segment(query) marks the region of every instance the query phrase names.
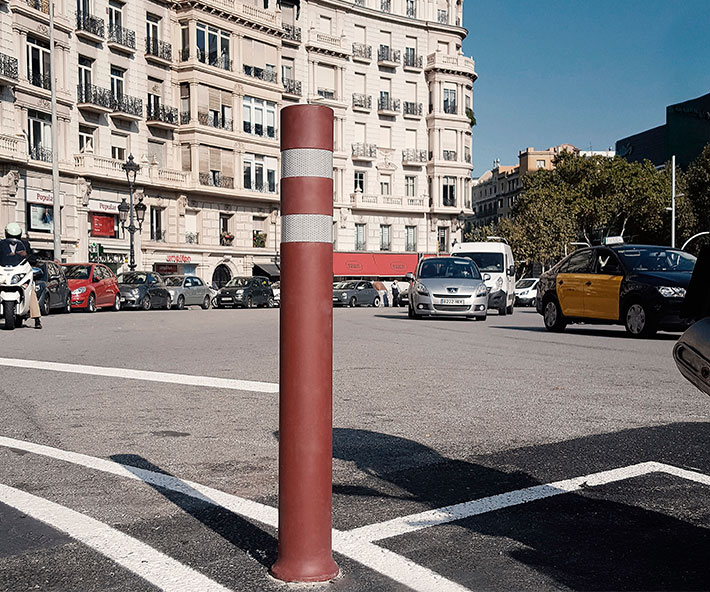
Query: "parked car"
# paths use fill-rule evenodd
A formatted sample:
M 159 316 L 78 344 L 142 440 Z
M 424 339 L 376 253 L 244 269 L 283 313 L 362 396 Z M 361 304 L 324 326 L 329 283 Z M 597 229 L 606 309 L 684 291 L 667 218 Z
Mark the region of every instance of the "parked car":
M 464 316 L 478 320 L 486 320 L 488 306 L 488 293 L 484 280 L 487 276 L 482 276 L 477 267 L 468 257 L 434 257 L 420 260 L 415 276 L 409 273 L 407 278 L 414 281 L 410 284 L 408 313 L 410 318 L 417 318 L 423 315 L 438 316 Z
M 379 307 L 381 302 L 379 292 L 370 281 L 364 281 L 346 281 L 335 283 L 333 287 L 333 304 L 353 307 L 369 305 Z
M 272 282 L 271 287 L 275 304 L 276 307 L 280 306 L 280 281 L 277 281 L 273 283 Z
M 658 330 L 681 331 L 689 326 L 690 321 L 682 317 L 681 308 L 696 260 L 694 256 L 680 250 L 659 246 L 621 244 L 579 249 L 541 276 L 537 289 L 537 312 L 542 315 L 545 327 L 550 331 L 561 332 L 570 323 L 581 322 L 625 325 L 627 332 L 635 337 L 648 337 Z
M 164 278 L 165 285 L 171 296 L 172 306 L 180 310 L 189 305 L 199 305 L 204 309 L 210 309 L 212 297 L 210 289 L 198 276 L 171 275 Z
M 94 263 L 62 264 L 71 292 L 71 306 L 75 309 L 82 309 L 88 312 L 94 312 L 99 308 L 109 307 L 116 311 L 121 309 L 121 300 L 117 278 L 109 268 L 101 264 Z
M 515 284 L 515 306 L 530 306 L 535 307 L 536 303 L 537 285 L 539 281 L 539 278 L 522 278 Z
M 251 308 L 259 306 L 272 307 L 275 305 L 275 299 L 268 278 L 267 277 L 237 277 L 233 278 L 223 287 L 218 292 L 215 305 L 217 308 L 234 307 Z
M 154 308 L 161 308 L 169 309 L 172 304 L 171 296 L 161 276 L 155 272 L 139 272 L 133 271 L 119 274 L 117 279 L 120 291 L 121 305 L 128 308 L 140 308 L 145 311 Z
M 38 260 L 34 266 L 35 270 L 34 278 L 35 289 L 42 315 L 46 317 L 52 310 L 57 310 L 61 312 L 71 312 L 71 291 L 62 267 L 58 264 L 52 261 L 46 260 Z

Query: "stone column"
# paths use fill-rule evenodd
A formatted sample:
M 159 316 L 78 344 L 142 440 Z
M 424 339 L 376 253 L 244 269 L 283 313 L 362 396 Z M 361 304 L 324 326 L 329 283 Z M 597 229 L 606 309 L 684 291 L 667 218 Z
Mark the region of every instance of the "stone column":
M 0 178 L 0 232 L 8 223 L 16 221 L 18 200 L 17 194 L 20 177 L 18 170 L 11 170 Z

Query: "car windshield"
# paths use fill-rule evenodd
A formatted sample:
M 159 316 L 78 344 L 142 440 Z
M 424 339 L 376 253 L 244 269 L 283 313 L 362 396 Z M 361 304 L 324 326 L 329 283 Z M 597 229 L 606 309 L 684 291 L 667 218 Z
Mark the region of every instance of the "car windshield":
M 527 279 L 523 279 L 519 280 L 516 284 L 516 288 L 523 289 L 532 287 L 536 282 L 538 280 L 534 279 L 528 278 Z
M 181 276 L 169 276 L 164 278 L 165 284 L 168 286 L 181 286 L 183 281 L 183 277 Z
M 437 278 L 476 279 L 481 279 L 480 274 L 474 265 L 469 261 L 457 259 L 432 259 L 423 261 L 421 266 L 419 275 L 420 279 Z
M 667 272 L 692 272 L 696 261 L 695 257 L 682 251 L 661 247 L 633 247 L 629 248 L 617 249 L 616 251 L 620 256 L 626 268 L 638 272 L 644 271 Z
M 357 282 L 351 281 L 346 281 L 344 282 L 339 282 L 335 284 L 334 285 L 334 289 L 338 290 L 349 289 L 355 289 L 357 284 Z
M 89 280 L 91 270 L 90 266 L 80 265 L 68 265 L 64 267 L 65 275 L 67 279 Z
M 457 253 L 458 256 L 467 257 L 474 261 L 481 272 L 487 272 L 502 273 L 504 270 L 504 262 L 502 253 Z
M 137 285 L 146 283 L 146 274 L 137 272 L 131 272 L 127 273 L 123 273 L 118 275 L 117 279 L 119 284 L 133 284 Z
M 249 282 L 249 278 L 232 278 L 226 285 L 226 287 L 244 287 L 248 286 Z

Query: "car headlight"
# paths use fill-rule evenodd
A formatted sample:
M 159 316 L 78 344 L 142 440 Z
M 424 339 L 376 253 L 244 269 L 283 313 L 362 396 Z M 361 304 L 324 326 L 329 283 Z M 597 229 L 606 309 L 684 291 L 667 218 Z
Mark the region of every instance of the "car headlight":
M 475 293 L 475 297 L 485 296 L 487 292 L 487 288 L 486 288 L 485 284 L 482 283 L 477 289 Z
M 415 289 L 418 294 L 427 296 L 428 294 L 429 296 L 429 292 L 427 289 L 422 283 L 418 282 L 417 282 L 415 286 Z
M 12 276 L 10 284 L 15 284 L 20 282 L 24 276 L 24 274 L 16 274 Z
M 342 300 L 347 298 L 347 294 L 346 292 L 342 292 L 340 296 Z
M 657 288 L 658 292 L 665 297 L 679 297 L 683 298 L 686 294 L 686 289 L 679 287 L 670 287 L 662 286 Z
M 72 291 L 72 295 L 77 296 L 86 292 L 86 287 L 80 287 Z
M 498 290 L 502 289 L 503 285 L 503 278 L 500 276 L 499 276 L 496 281 L 496 287 Z

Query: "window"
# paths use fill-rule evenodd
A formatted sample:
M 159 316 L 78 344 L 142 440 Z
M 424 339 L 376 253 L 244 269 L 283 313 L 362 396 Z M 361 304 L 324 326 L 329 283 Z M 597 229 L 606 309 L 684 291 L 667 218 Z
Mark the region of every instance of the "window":
M 84 56 L 79 55 L 78 64 L 78 74 L 80 94 L 79 101 L 86 100 L 90 97 L 87 94 L 91 92 L 93 60 Z
M 365 171 L 354 171 L 354 191 L 364 193 L 366 185 L 365 178 Z
M 263 137 L 276 138 L 275 128 L 276 124 L 276 103 L 266 101 L 246 96 L 243 99 L 243 132 L 252 134 Z
M 380 250 L 385 251 L 391 250 L 391 225 L 380 225 Z
M 127 143 L 127 136 L 119 134 L 111 133 L 111 157 L 118 160 L 125 161 L 126 159 Z
M 622 275 L 621 267 L 616 257 L 609 248 L 597 248 L 595 256 L 595 267 L 594 272 L 599 274 L 612 275 Z
M 390 175 L 383 175 L 380 179 L 380 194 L 383 196 L 391 196 L 391 184 L 392 180 Z
M 276 168 L 277 158 L 252 154 L 245 154 L 243 164 L 243 185 L 245 189 L 250 189 L 255 191 L 272 193 L 276 193 Z
M 190 45 L 189 40 L 189 27 L 185 24 L 181 24 L 181 61 L 185 61 L 189 59 L 189 55 L 190 51 L 189 49 Z
M 230 48 L 229 41 L 229 33 L 201 23 L 197 23 L 196 28 L 196 36 L 197 56 L 198 60 L 204 63 L 224 69 L 231 70 Z
M 147 147 L 147 156 L 150 163 L 154 163 L 161 167 L 163 166 L 164 159 L 163 156 L 165 148 L 165 143 L 152 140 L 148 140 Z
M 184 216 L 185 228 L 185 243 L 190 244 L 199 244 L 200 240 L 198 229 L 198 211 L 186 211 Z
M 152 14 L 148 13 L 146 15 L 146 39 L 147 47 L 150 49 L 156 46 L 159 39 L 160 18 Z M 156 49 L 153 53 L 157 53 Z
M 417 252 L 417 226 L 405 226 L 405 251 L 410 252 Z
M 415 197 L 416 193 L 416 176 L 405 176 L 405 197 Z
M 437 232 L 437 252 L 448 252 L 449 236 L 449 227 L 438 227 Z
M 229 234 L 229 225 L 231 214 L 227 214 L 221 213 L 220 216 L 220 234 Z
M 122 14 L 123 4 L 119 3 L 114 0 L 109 0 L 108 17 L 109 36 L 113 31 L 120 32 L 122 28 Z
M 49 46 L 49 42 L 27 35 L 27 79 L 32 85 L 49 90 L 50 86 L 51 65 Z
M 591 273 L 593 260 L 592 258 L 593 250 L 583 250 L 573 254 L 567 262 L 560 268 L 559 273 Z
M 444 103 L 443 107 L 444 113 L 451 114 L 457 114 L 456 95 L 456 87 L 452 85 L 444 86 Z
M 364 251 L 366 248 L 366 224 L 355 224 L 355 250 Z
M 294 75 L 295 67 L 293 58 L 287 58 L 283 57 L 282 60 L 282 80 L 294 80 Z
M 165 238 L 165 232 L 163 229 L 163 213 L 164 209 L 150 205 L 150 222 L 151 240 L 159 242 L 164 242 Z
M 544 168 L 545 166 L 545 160 L 537 160 L 536 164 L 537 168 Z
M 111 66 L 110 74 L 111 78 L 111 92 L 113 97 L 120 100 L 123 96 L 124 90 L 124 70 L 113 66 Z
M 332 18 L 325 16 L 321 15 L 319 20 L 320 24 L 319 28 L 322 33 L 332 34 Z
M 90 153 L 94 152 L 94 133 L 95 129 L 88 126 L 83 125 L 79 125 L 79 152 L 82 153 L 86 152 Z
M 455 186 L 456 178 L 449 176 L 444 176 L 443 179 L 442 193 L 444 206 L 456 206 Z
M 416 18 L 416 0 L 406 0 L 406 16 L 410 18 Z
M 266 224 L 266 217 L 252 217 L 253 231 L 253 247 L 258 248 L 265 248 L 267 243 Z
M 48 114 L 29 109 L 28 116 L 29 155 L 32 159 L 46 162 L 50 162 L 52 158 L 51 127 L 51 116 Z

